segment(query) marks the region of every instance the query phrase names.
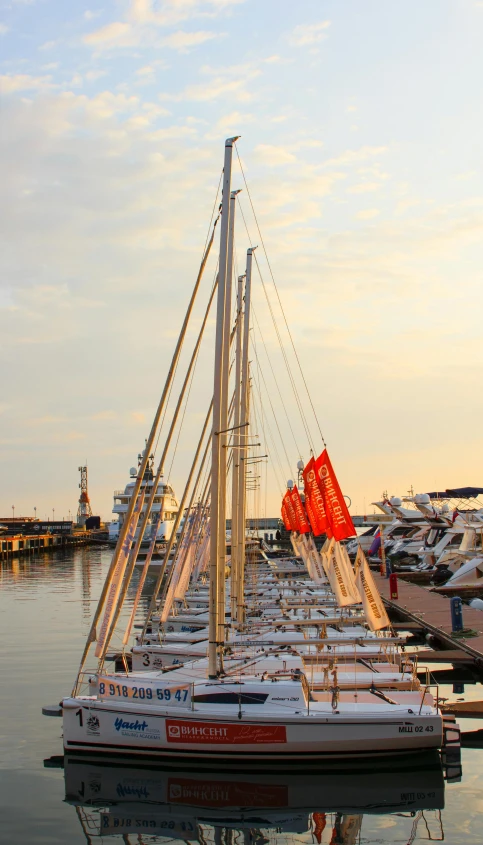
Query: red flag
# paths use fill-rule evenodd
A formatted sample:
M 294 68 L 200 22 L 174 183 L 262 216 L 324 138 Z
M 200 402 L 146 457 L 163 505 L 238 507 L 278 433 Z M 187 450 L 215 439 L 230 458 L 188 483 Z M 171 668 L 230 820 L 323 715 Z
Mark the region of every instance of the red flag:
M 315 536 L 317 536 L 317 523 L 315 515 L 311 505 L 310 497 L 307 493 L 307 488 L 304 488 L 305 498 L 304 506 L 311 526 L 312 533 L 314 534 L 314 525 L 315 527 Z
M 326 826 L 326 813 L 315 812 L 313 813 L 314 829 L 314 835 L 319 845 L 321 845 L 322 838 L 322 834 Z
M 291 491 L 290 495 L 295 514 L 298 532 L 301 534 L 305 534 L 310 532 L 311 528 L 305 512 L 305 510 L 297 487 L 295 485 Z
M 297 521 L 289 490 L 288 489 L 283 499 L 283 503 L 285 506 L 290 526 L 290 530 L 294 531 L 298 531 Z
M 291 527 L 287 512 L 287 508 L 286 508 L 284 500 L 283 499 L 282 504 L 281 511 L 282 519 L 284 526 L 287 531 L 291 531 Z
M 340 541 L 349 537 L 357 535 L 346 504 L 332 466 L 326 448 L 315 462 L 315 470 L 318 481 L 324 496 L 324 500 L 326 505 L 327 517 L 330 524 L 333 535 L 336 541 Z
M 318 536 L 324 533 L 330 538 L 332 535 L 327 517 L 324 499 L 323 490 L 317 480 L 314 457 L 312 457 L 304 469 L 303 474 L 307 507 L 313 514 L 314 522 L 309 515 L 314 536 Z

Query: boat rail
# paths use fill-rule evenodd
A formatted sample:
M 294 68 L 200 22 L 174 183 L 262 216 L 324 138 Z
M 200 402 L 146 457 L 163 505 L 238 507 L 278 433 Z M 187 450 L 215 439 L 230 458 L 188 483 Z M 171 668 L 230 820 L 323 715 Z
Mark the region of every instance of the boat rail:
M 418 713 L 420 715 L 423 707 L 425 698 L 428 693 L 429 689 L 435 689 L 435 697 L 434 695 L 436 710 L 439 711 L 439 685 L 434 683 L 429 683 L 425 685 L 423 695 L 421 701 L 420 707 Z

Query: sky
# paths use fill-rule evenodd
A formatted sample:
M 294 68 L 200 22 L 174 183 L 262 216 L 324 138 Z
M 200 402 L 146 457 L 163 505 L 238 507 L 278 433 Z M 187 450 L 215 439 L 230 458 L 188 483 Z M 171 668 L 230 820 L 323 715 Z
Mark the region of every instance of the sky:
M 78 509 L 78 466 L 87 462 L 92 510 L 109 520 L 114 489 L 123 489 L 148 432 L 201 258 L 221 170 L 225 138 L 234 134 L 263 240 L 265 255 L 236 155 L 232 181 L 260 262 L 254 278 L 255 338 L 266 381 L 266 420 L 277 418 L 284 445 L 262 506 L 268 514 L 278 515 L 281 478 L 293 476 L 296 460 L 309 458 L 309 446 L 263 293 L 266 288 L 317 450 L 322 447 L 272 283 L 271 269 L 319 422 L 340 481 L 355 514 L 366 512 L 383 491 L 397 495 L 481 483 L 483 206 L 482 147 L 483 3 L 475 0 L 181 0 L 102 0 L 98 4 L 59 0 L 0 0 L 1 183 L 0 366 L 0 517 L 8 514 L 67 517 Z M 213 324 L 210 320 L 169 478 L 180 496 L 212 385 Z M 193 344 L 215 271 L 214 253 L 207 267 L 187 344 Z M 236 231 L 236 272 L 243 272 L 249 239 L 238 212 Z

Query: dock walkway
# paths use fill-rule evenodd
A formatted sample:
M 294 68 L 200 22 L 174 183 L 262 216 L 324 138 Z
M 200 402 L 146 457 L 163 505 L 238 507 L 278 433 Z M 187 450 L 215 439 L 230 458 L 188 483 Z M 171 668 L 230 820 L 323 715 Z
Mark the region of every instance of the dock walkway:
M 450 660 L 455 660 L 455 652 L 460 651 L 471 656 L 479 668 L 483 669 L 483 612 L 465 605 L 463 611 L 463 622 L 466 629 L 472 629 L 478 632 L 477 636 L 465 638 L 452 636 L 450 604 L 449 598 L 430 591 L 418 585 L 403 581 L 398 579 L 398 600 L 390 600 L 390 590 L 389 579 L 376 576 L 376 583 L 386 606 L 397 616 L 412 622 L 417 622 L 427 632 L 434 635 L 444 646 L 451 650 Z

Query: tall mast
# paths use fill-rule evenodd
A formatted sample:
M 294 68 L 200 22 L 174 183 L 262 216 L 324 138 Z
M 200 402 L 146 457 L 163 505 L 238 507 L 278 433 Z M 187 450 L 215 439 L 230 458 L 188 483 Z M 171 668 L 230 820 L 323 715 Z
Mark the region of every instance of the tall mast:
M 237 520 L 239 539 L 237 550 L 237 586 L 236 590 L 237 596 L 237 621 L 242 624 L 245 620 L 244 593 L 244 581 L 246 526 L 245 522 L 246 516 L 246 468 L 247 448 L 237 450 L 240 454 L 240 467 L 238 475 Z M 252 258 L 256 246 L 248 249 L 247 256 L 243 334 L 242 353 L 240 419 L 242 425 L 248 423 L 248 414 L 249 352 L 250 313 L 251 299 Z M 244 445 L 248 442 L 245 437 Z
M 232 289 L 235 215 L 236 197 L 239 191 L 232 191 L 230 195 L 230 205 L 228 235 L 226 273 L 223 342 L 222 385 L 221 398 L 221 430 L 219 448 L 219 460 L 220 464 L 219 477 L 220 481 L 219 492 L 219 504 L 218 527 L 219 531 L 218 550 L 218 585 L 217 592 L 218 614 L 218 628 L 217 637 L 219 660 L 220 667 L 222 660 L 222 645 L 225 640 L 226 584 L 225 576 L 226 558 L 226 489 L 228 438 L 228 409 L 229 365 L 231 326 Z
M 223 360 L 225 353 L 225 321 L 227 290 L 228 270 L 227 266 L 231 187 L 231 176 L 233 145 L 238 136 L 226 140 L 223 179 L 223 195 L 220 234 L 220 246 L 214 371 L 212 448 L 211 499 L 210 526 L 210 581 L 209 616 L 209 676 L 213 678 L 217 676 L 217 653 L 219 638 L 220 622 L 224 625 L 225 608 L 223 603 L 220 621 L 220 606 L 218 599 L 219 571 L 225 568 L 226 540 L 225 520 L 226 473 L 222 475 L 223 465 L 221 457 L 222 433 L 227 427 L 227 404 L 223 400 L 224 379 Z
M 232 470 L 232 510 L 231 533 L 231 615 L 232 621 L 236 620 L 238 611 L 237 600 L 237 581 L 239 562 L 239 546 L 238 501 L 240 458 L 242 453 L 239 448 L 241 443 L 240 430 L 241 372 L 243 316 L 243 290 L 244 276 L 240 276 L 238 279 L 237 298 L 236 345 L 235 373 L 233 451 Z

